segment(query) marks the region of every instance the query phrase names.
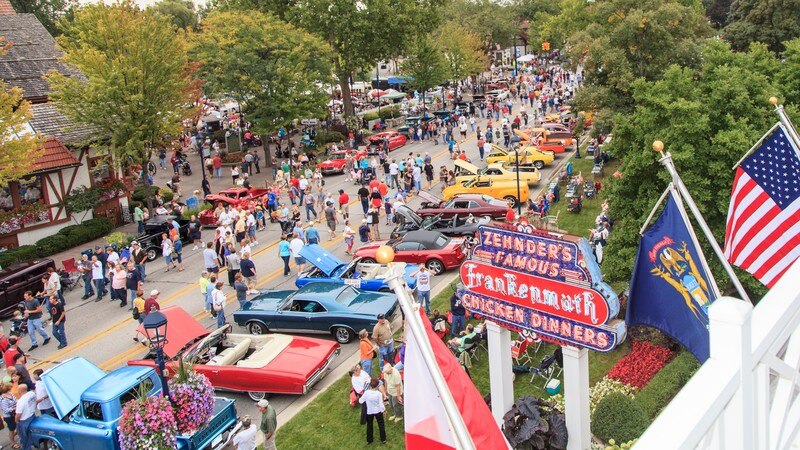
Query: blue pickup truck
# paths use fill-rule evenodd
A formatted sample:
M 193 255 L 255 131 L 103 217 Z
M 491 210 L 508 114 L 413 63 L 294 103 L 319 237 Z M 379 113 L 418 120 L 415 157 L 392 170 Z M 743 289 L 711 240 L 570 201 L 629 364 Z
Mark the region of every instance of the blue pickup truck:
M 124 367 L 107 374 L 88 360 L 81 358 L 73 358 L 63 362 L 44 373 L 42 377 L 58 418 L 46 415 L 35 418 L 30 427 L 32 443 L 40 449 L 53 450 L 119 450 L 117 426 L 123 405 L 136 397 L 140 387 L 144 387 L 150 396 L 160 394 L 162 390 L 160 379 L 152 368 L 137 366 Z M 189 436 L 177 436 L 177 450 L 215 450 L 224 447 L 231 431 L 238 422 L 233 400 L 217 397 L 215 401 L 214 415 L 208 426 Z

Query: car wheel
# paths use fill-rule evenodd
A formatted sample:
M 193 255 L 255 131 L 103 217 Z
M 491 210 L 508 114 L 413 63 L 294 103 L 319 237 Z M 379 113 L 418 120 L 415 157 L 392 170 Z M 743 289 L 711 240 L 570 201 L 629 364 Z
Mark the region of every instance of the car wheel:
M 47 439 L 40 442 L 39 447 L 40 450 L 61 450 L 61 448 L 58 444 L 51 440 Z
M 262 392 L 258 392 L 250 391 L 246 393 L 248 394 L 248 396 L 255 402 L 257 402 L 266 398 L 266 393 Z
M 540 171 L 544 166 L 544 165 L 543 161 L 535 161 L 533 164 L 535 168 L 539 169 Z
M 434 272 L 434 275 L 438 275 L 444 272 L 445 268 L 444 264 L 440 260 L 436 259 L 431 259 L 426 263 L 426 267 L 430 270 Z
M 376 260 L 372 258 L 362 258 L 360 262 L 363 263 L 369 264 L 373 264 L 376 263 Z
M 247 327 L 249 332 L 254 335 L 262 335 L 267 333 L 268 331 L 267 327 L 263 324 L 259 322 L 252 322 L 247 325 Z
M 158 256 L 158 252 L 156 248 L 150 248 L 146 250 L 146 253 L 147 261 L 150 262 L 154 261 L 157 257 Z
M 343 344 L 347 344 L 353 339 L 354 335 L 353 331 L 347 328 L 343 327 L 337 327 L 333 329 L 333 334 L 338 343 Z
M 508 195 L 504 197 L 504 198 L 509 204 L 512 208 L 516 206 L 517 204 L 517 200 L 514 196 L 510 195 Z

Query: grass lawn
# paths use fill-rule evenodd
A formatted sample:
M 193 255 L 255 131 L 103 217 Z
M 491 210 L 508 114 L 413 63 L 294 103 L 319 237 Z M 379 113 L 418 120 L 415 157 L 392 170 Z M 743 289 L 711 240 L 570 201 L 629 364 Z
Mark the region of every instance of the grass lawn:
M 365 443 L 365 428 L 359 424 L 360 408 L 350 407 L 348 401 L 350 385 L 349 377 L 345 376 L 320 395 L 303 410 L 278 430 L 276 444 L 281 450 L 363 448 Z M 586 236 L 600 210 L 603 196 L 602 190 L 597 198 L 584 202 L 582 212 L 578 214 L 568 213 L 564 199 L 552 206 L 550 214 L 555 215 L 560 211 L 558 227 L 578 236 Z M 631 345 L 627 341 L 610 353 L 589 352 L 590 383 L 594 383 L 602 378 L 620 358 L 629 352 Z M 489 394 L 489 377 L 488 356 L 484 350 L 479 350 L 471 371 L 472 378 L 482 395 Z M 545 380 L 538 377 L 531 383 L 530 374 L 518 375 L 514 383 L 515 398 L 531 395 L 544 398 L 548 397 L 542 386 Z M 379 448 L 404 449 L 404 436 L 403 423 L 387 422 L 388 444 Z M 573 160 L 573 173 L 583 172 L 584 179 L 596 181 L 591 172 L 593 165 L 592 158 Z M 452 289 L 446 289 L 432 299 L 432 305 L 444 313 L 449 310 L 449 299 L 452 293 Z M 534 365 L 538 365 L 542 358 L 554 351 L 555 345 L 543 344 L 533 358 Z M 610 176 L 616 169 L 617 163 L 613 161 L 605 166 L 604 174 Z M 597 180 L 605 185 L 604 177 L 598 175 Z

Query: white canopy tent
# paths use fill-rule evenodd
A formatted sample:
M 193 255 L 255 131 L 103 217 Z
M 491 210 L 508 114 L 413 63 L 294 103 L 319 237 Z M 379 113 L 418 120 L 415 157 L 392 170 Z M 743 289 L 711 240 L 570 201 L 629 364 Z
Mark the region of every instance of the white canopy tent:
M 524 63 L 529 62 L 535 59 L 535 56 L 531 54 L 526 54 L 517 58 L 517 62 L 521 62 Z

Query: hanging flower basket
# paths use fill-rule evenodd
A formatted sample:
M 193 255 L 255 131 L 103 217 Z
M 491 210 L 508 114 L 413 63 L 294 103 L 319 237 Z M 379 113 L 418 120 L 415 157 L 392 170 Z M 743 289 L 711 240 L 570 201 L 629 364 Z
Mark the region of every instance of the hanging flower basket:
M 169 391 L 173 406 L 178 429 L 181 434 L 191 434 L 207 425 L 212 417 L 214 409 L 214 392 L 211 384 L 207 377 L 194 371 L 192 367 L 181 360 L 179 368 L 174 378 L 169 380 Z
M 24 226 L 49 220 L 50 216 L 49 207 L 41 202 L 25 205 L 13 210 L 0 212 L 0 234 L 7 234 L 18 230 Z
M 142 391 L 137 399 L 131 400 L 124 405 L 118 424 L 120 450 L 138 450 L 142 449 L 163 450 L 172 450 L 176 448 L 177 423 L 169 400 L 161 395 L 148 397 L 146 391 Z

